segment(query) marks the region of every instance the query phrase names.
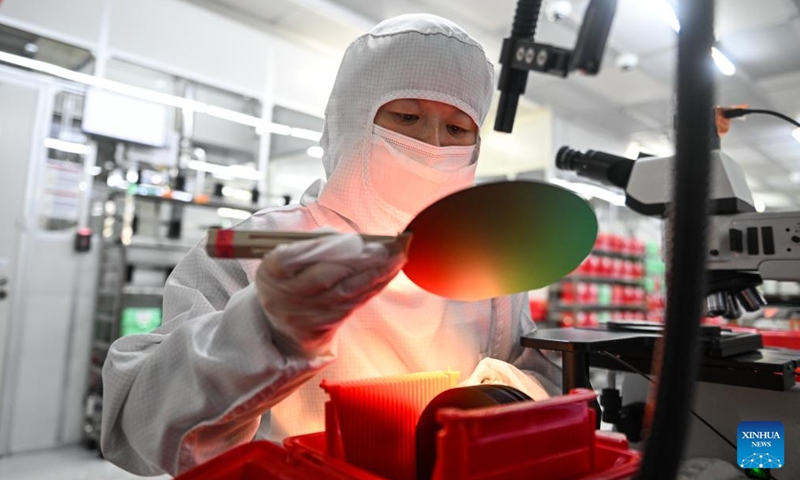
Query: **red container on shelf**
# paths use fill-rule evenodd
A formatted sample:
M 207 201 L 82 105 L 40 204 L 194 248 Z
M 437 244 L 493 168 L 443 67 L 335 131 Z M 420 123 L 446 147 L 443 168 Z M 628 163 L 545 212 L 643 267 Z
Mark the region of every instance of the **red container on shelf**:
M 625 254 L 625 239 L 620 235 L 610 235 L 610 252 L 617 254 Z
M 601 265 L 601 260 L 599 256 L 590 254 L 585 262 L 585 275 L 592 277 L 596 277 L 600 275 Z
M 605 233 L 598 233 L 596 239 L 594 248 L 599 251 L 607 252 L 611 252 L 611 245 L 610 236 Z
M 630 305 L 633 303 L 634 293 L 634 287 L 627 285 L 623 287 L 622 304 L 626 305 Z
M 589 283 L 583 282 L 576 282 L 577 299 L 578 303 L 584 304 L 588 304 L 590 302 L 590 298 Z
M 624 305 L 624 286 L 617 284 L 612 286 L 611 300 L 611 304 L 617 306 Z
M 612 274 L 613 268 L 613 259 L 604 255 L 603 257 L 600 257 L 600 263 L 598 271 L 598 276 L 604 278 L 610 278 Z
M 633 261 L 632 264 L 632 274 L 631 272 L 632 279 L 637 280 L 642 279 L 644 275 L 644 264 L 640 261 Z
M 624 280 L 633 280 L 633 262 L 629 260 L 622 260 L 622 265 L 620 274 L 618 278 Z
M 758 332 L 762 335 L 764 346 L 787 348 L 795 350 L 800 350 L 800 331 L 758 330 Z
M 645 255 L 645 244 L 642 240 L 634 239 L 634 255 L 641 256 Z
M 529 306 L 532 320 L 535 322 L 542 322 L 547 320 L 547 301 L 540 299 L 529 299 Z
M 635 249 L 635 238 L 631 237 L 622 237 L 622 244 L 621 253 L 627 255 L 634 255 Z
M 575 303 L 576 299 L 576 282 L 566 281 L 561 284 L 560 301 L 565 304 L 571 304 Z
M 646 302 L 646 293 L 644 287 L 635 287 L 634 294 L 633 303 L 639 306 L 644 306 Z
M 625 261 L 619 258 L 611 258 L 611 266 L 610 271 L 608 276 L 613 279 L 620 280 L 625 278 Z

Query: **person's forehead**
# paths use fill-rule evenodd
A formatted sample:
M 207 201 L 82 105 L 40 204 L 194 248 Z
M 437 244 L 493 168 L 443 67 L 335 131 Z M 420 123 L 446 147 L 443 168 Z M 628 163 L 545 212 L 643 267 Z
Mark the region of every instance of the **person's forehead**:
M 453 115 L 463 115 L 469 117 L 467 113 L 455 106 L 447 103 L 432 100 L 408 98 L 399 98 L 386 103 L 383 107 L 399 106 L 433 110 Z

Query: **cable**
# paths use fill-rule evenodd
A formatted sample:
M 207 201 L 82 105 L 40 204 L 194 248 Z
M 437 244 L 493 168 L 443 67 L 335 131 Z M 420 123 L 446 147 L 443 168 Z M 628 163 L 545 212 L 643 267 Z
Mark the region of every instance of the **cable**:
M 668 282 L 665 327 L 663 336 L 654 353 L 652 370 L 658 377 L 658 386 L 649 400 L 650 410 L 645 418 L 649 435 L 645 446 L 641 469 L 635 478 L 639 480 L 675 480 L 680 463 L 681 452 L 674 447 L 683 443 L 687 437 L 696 376 L 698 371 L 700 325 L 703 309 L 709 220 L 710 162 L 713 135 L 711 117 L 713 111 L 714 77 L 708 63 L 708 53 L 713 43 L 714 1 L 680 0 L 678 11 L 681 28 L 678 40 L 678 64 L 676 80 L 677 107 L 675 157 L 671 201 L 666 210 L 667 216 L 665 241 L 668 269 L 666 278 Z
M 621 359 L 607 351 L 599 351 L 597 352 L 614 360 L 622 365 L 626 368 L 646 379 L 646 380 L 652 384 L 656 383 L 646 374 L 629 363 Z M 733 449 L 737 451 L 737 446 L 714 427 L 709 422 L 704 419 L 692 409 L 690 409 L 690 413 L 697 419 L 705 425 Z M 776 480 L 770 473 L 770 479 Z
M 723 116 L 728 119 L 741 117 L 745 115 L 756 113 L 757 114 L 764 114 L 773 116 L 779 118 L 788 122 L 799 128 L 800 128 L 800 123 L 790 117 L 779 112 L 763 109 L 732 108 L 730 109 L 724 109 L 722 113 Z

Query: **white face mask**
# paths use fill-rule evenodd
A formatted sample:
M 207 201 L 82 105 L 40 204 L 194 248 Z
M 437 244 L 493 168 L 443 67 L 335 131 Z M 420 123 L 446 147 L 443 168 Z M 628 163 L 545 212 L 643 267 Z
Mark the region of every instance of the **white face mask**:
M 439 147 L 412 138 L 377 125 L 373 125 L 373 144 L 380 139 L 384 140 L 389 146 L 409 158 L 414 160 L 423 165 L 445 172 L 451 172 L 470 165 L 476 161 L 476 145 Z
M 386 210 L 401 223 L 408 223 L 416 214 L 435 201 L 456 191 L 473 186 L 478 150 L 478 145 L 437 147 L 375 125 L 373 131 L 369 161 L 369 178 L 382 203 L 381 207 Z M 396 225 L 400 231 L 407 225 Z

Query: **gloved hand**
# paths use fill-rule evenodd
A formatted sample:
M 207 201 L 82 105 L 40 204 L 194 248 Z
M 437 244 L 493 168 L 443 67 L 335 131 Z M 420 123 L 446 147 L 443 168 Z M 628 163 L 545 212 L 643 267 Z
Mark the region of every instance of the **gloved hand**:
M 257 270 L 255 283 L 258 297 L 264 313 L 273 327 L 274 341 L 285 352 L 309 356 L 319 355 L 328 347 L 337 329 L 350 313 L 384 288 L 400 270 L 406 261 L 404 252 L 391 254 L 384 245 L 372 242 L 365 243 L 358 234 L 332 234 L 316 239 L 280 245 L 264 257 Z
M 497 359 L 487 357 L 480 361 L 469 378 L 461 382 L 460 386 L 468 386 L 484 384 L 499 384 L 513 387 L 527 394 L 528 396 L 537 401 L 551 398 L 545 389 L 538 380 L 533 377 L 528 375 L 523 371 L 508 363 Z

